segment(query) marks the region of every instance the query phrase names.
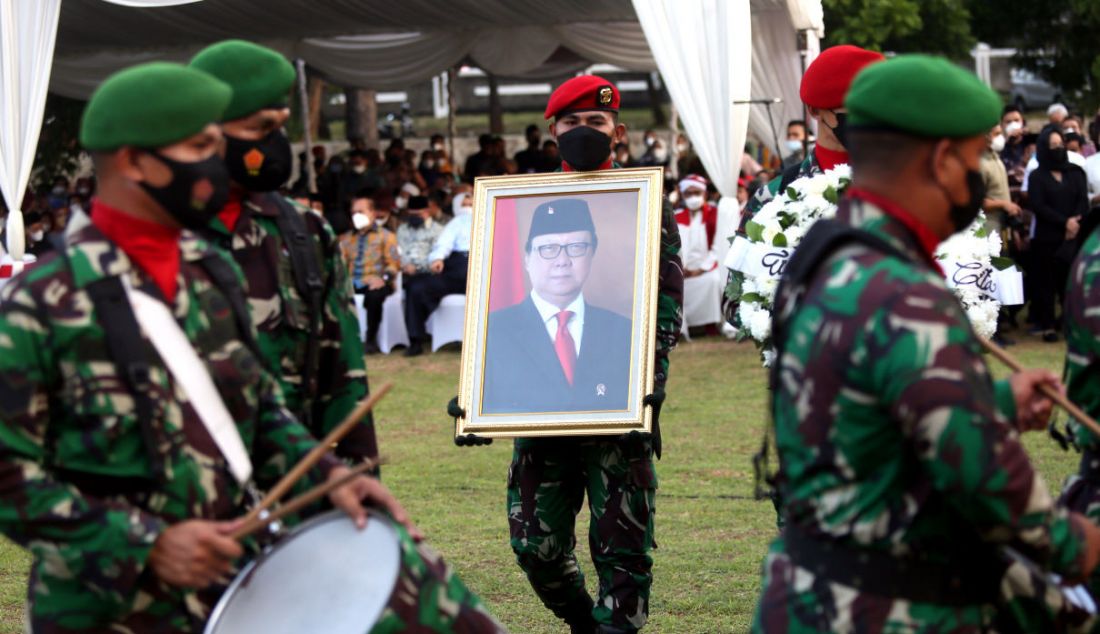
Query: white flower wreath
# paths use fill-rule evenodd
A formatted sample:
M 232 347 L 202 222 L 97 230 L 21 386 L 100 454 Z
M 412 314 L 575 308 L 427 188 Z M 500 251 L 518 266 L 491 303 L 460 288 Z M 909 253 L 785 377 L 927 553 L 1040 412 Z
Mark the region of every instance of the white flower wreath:
M 844 163 L 823 173 L 798 179 L 768 202 L 746 225 L 746 237 L 736 237 L 726 260 L 726 267 L 741 273 L 740 288 L 733 291 L 734 300 L 739 302 L 737 317 L 741 325 L 741 339 L 751 338 L 759 345 L 765 368 L 775 359 L 771 336 L 773 302 L 781 274 L 792 253 L 815 221 L 835 217 L 839 200 L 851 182 L 851 169 Z M 991 337 L 996 331 L 998 313 L 1005 293 L 1000 287 L 1007 287 L 1011 303 L 1018 303 L 1020 281 L 1010 259 L 1000 257 L 1001 243 L 999 235 L 986 229 L 984 214 L 980 214 L 971 226 L 941 244 L 935 256 L 944 268 L 948 286 L 952 287 L 967 313 L 976 332 L 983 337 Z

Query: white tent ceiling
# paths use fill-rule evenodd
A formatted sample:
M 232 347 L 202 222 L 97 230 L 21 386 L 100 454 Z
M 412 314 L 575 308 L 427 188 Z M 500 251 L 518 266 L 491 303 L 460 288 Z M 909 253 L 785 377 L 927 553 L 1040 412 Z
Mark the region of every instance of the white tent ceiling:
M 584 63 L 610 63 L 629 70 L 650 71 L 658 67 L 630 0 L 252 0 L 0 0 L 15 11 L 5 14 L 0 34 L 11 73 L 3 73 L 2 94 L 21 96 L 30 105 L 42 102 L 47 88 L 62 95 L 85 99 L 108 74 L 133 64 L 156 59 L 184 61 L 206 44 L 233 36 L 268 44 L 292 58 L 302 58 L 315 70 L 343 85 L 375 89 L 408 87 L 467 60 L 497 75 L 511 77 L 568 72 Z M 795 31 L 807 30 L 812 51 L 822 33 L 820 0 L 751 0 L 751 24 L 738 34 L 752 38 L 752 59 L 727 59 L 728 67 L 752 73 L 751 97 L 783 99 L 774 114 L 777 126 L 802 114 L 797 89 L 802 64 Z M 21 166 L 33 156 L 41 116 L 29 116 L 25 107 L 15 110 L 7 99 L 0 116 L 14 128 L 0 142 L 1 188 L 10 207 L 21 198 L 26 179 Z M 757 138 L 769 139 L 771 130 L 761 106 L 752 106 L 748 128 Z M 25 22 L 42 11 L 58 20 L 55 33 L 51 19 L 41 19 L 42 28 L 27 29 Z M 38 52 L 47 52 L 55 46 L 51 73 Z M 670 9 L 692 4 L 664 0 Z M 742 6 L 750 0 L 727 0 Z M 683 46 L 699 46 L 699 42 L 685 41 Z M 10 66 L 18 58 L 19 70 Z

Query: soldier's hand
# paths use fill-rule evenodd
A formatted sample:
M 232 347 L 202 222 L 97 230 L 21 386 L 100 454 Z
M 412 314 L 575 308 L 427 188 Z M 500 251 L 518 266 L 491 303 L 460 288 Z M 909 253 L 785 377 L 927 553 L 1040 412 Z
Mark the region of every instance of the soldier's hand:
M 422 541 L 423 535 L 411 520 L 407 512 L 389 490 L 379 480 L 365 476 L 358 476 L 346 484 L 332 491 L 329 495 L 329 499 L 333 506 L 347 513 L 361 530 L 366 526 L 367 514 L 365 503 L 379 508 L 385 511 L 396 521 L 403 525 L 415 541 Z M 332 481 L 346 476 L 351 469 L 339 465 L 330 472 L 328 480 Z
M 149 555 L 148 562 L 158 577 L 170 585 L 185 588 L 201 589 L 221 580 L 225 580 L 232 570 L 232 561 L 243 554 L 243 548 L 230 535 L 240 522 L 218 522 L 203 520 L 188 520 L 170 526 L 159 535 Z
M 437 274 L 442 273 L 444 266 L 444 260 L 435 260 L 430 263 L 429 268 L 432 273 Z
M 1047 385 L 1060 392 L 1064 392 L 1064 387 L 1056 374 L 1047 370 L 1032 369 L 1013 374 L 1009 380 L 1015 400 L 1017 415 L 1015 423 L 1019 432 L 1045 430 L 1053 409 L 1053 401 L 1039 391 L 1041 386 Z
M 1100 528 L 1087 518 L 1076 513 L 1071 513 L 1070 518 L 1075 527 L 1082 531 L 1085 537 L 1084 550 L 1084 559 L 1080 579 L 1070 579 L 1071 582 L 1083 582 L 1089 578 L 1091 574 L 1100 562 Z

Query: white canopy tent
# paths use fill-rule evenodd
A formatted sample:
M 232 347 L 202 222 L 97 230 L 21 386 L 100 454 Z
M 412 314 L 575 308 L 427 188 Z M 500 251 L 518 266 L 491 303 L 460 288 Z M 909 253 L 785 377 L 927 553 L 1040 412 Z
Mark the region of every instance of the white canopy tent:
M 85 99 L 105 76 L 126 66 L 155 59 L 186 60 L 205 44 L 235 36 L 267 44 L 343 85 L 382 90 L 407 86 L 429 78 L 466 60 L 502 77 L 534 73 L 564 48 L 585 63 L 608 63 L 634 71 L 665 70 L 665 83 L 683 85 L 672 94 L 692 137 L 707 147 L 705 119 L 721 120 L 722 150 L 699 153 L 724 195 L 731 196 L 747 125 L 757 138 L 772 138 L 766 115 L 757 105 L 749 109 L 722 101 L 728 96 L 783 99 L 774 115 L 777 126 L 802 115 L 797 90 L 802 64 L 797 32 L 808 33 L 812 51 L 822 33 L 820 0 L 750 0 L 739 0 L 543 0 L 528 2 L 509 0 L 407 0 L 397 3 L 384 0 L 173 0 L 4 0 L 0 20 L 0 89 L 4 92 L 0 146 L 0 187 L 14 218 L 30 173 L 46 91 Z M 650 40 L 658 35 L 638 22 L 642 12 L 660 10 L 675 25 L 676 41 Z M 686 83 L 666 71 L 682 65 L 687 58 L 708 59 L 708 70 Z M 706 38 L 691 36 L 699 31 L 684 27 L 693 11 L 707 11 L 692 22 L 702 29 L 712 11 L 722 11 L 721 27 L 711 27 Z M 8 244 L 21 257 L 21 218 L 9 220 Z M 705 104 L 688 115 L 680 102 L 696 91 L 708 92 Z M 728 77 L 721 91 L 711 90 L 715 77 Z

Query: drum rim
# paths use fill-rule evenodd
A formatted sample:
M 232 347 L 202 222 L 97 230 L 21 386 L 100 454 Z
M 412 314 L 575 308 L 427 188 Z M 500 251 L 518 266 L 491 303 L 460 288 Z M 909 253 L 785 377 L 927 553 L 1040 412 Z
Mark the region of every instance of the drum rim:
M 269 547 L 265 549 L 242 568 L 222 593 L 207 619 L 206 623 L 203 629 L 203 634 L 211 634 L 211 627 L 217 624 L 223 613 L 228 609 L 229 599 L 249 575 L 253 569 L 288 543 L 288 538 L 314 526 L 342 519 L 350 519 L 343 510 L 334 509 L 317 515 L 294 527 L 291 532 Z M 367 508 L 368 522 L 381 521 L 387 523 L 393 530 L 398 531 L 397 523 L 386 514 L 375 509 Z M 398 553 L 399 569 L 401 558 L 400 537 L 396 545 Z M 396 587 L 400 573 L 394 579 L 390 592 Z

